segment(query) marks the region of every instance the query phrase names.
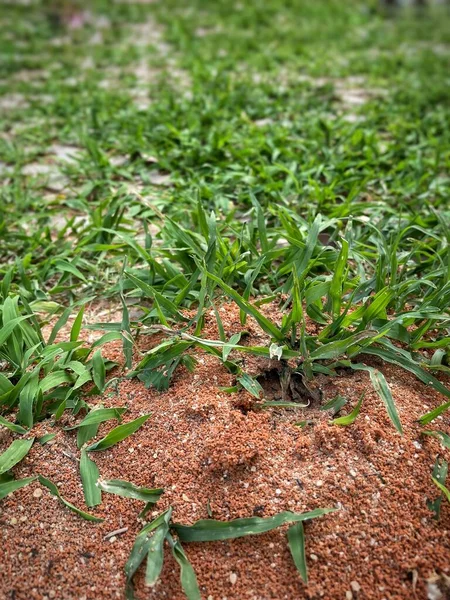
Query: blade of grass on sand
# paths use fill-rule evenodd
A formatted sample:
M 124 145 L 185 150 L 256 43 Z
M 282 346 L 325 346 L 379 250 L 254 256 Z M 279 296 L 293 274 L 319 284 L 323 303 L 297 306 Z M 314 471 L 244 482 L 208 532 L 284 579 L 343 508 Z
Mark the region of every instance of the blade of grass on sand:
M 76 425 L 69 427 L 64 429 L 68 431 L 83 427 L 89 426 L 94 424 L 98 424 L 112 419 L 116 419 L 120 422 L 122 414 L 128 409 L 125 407 L 120 407 L 118 408 L 104 408 L 94 409 L 88 413 L 82 421 Z
M 94 352 L 92 360 L 92 373 L 94 382 L 100 392 L 102 392 L 104 388 L 105 384 L 106 370 L 104 361 L 100 349 Z
M 439 482 L 436 478 L 432 477 L 432 479 L 434 483 L 442 493 L 447 500 L 449 503 L 450 501 L 450 491 L 446 486 Z
M 295 565 L 300 574 L 301 577 L 306 584 L 308 581 L 307 568 L 305 552 L 305 540 L 303 523 L 299 522 L 288 528 L 287 535 L 289 548 Z
M 89 513 L 83 511 L 72 504 L 63 498 L 60 493 L 57 486 L 51 481 L 43 476 L 39 475 L 38 478 L 40 483 L 48 489 L 52 495 L 56 496 L 64 505 L 72 511 L 81 517 L 89 521 L 99 522 L 103 522 L 104 519 L 95 516 Z
M 172 509 L 170 508 L 161 515 L 162 519 L 159 525 L 154 529 L 148 549 L 146 569 L 145 582 L 147 586 L 153 586 L 159 578 L 162 569 L 164 557 L 164 541 L 169 531 L 169 525 Z
M 304 513 L 296 513 L 288 511 L 282 512 L 268 518 L 254 517 L 244 518 L 228 521 L 219 521 L 211 519 L 200 520 L 190 526 L 179 524 L 173 524 L 172 528 L 176 531 L 181 541 L 191 542 L 208 541 L 215 541 L 238 538 L 249 535 L 254 535 L 267 532 L 284 524 L 303 521 L 321 516 L 334 511 L 334 508 L 323 508 Z
M 102 439 L 86 448 L 87 451 L 103 451 L 122 441 L 134 433 L 148 420 L 151 415 L 147 414 L 140 417 L 130 422 L 118 426 L 112 430 Z
M 170 520 L 172 509 L 170 508 L 160 515 L 141 530 L 137 536 L 134 543 L 130 554 L 125 566 L 125 573 L 127 582 L 126 587 L 126 596 L 127 600 L 134 600 L 134 594 L 133 577 L 146 556 L 152 543 L 151 533 L 164 523 Z
M 0 474 L 6 473 L 8 471 L 15 465 L 21 461 L 28 453 L 32 446 L 35 438 L 27 440 L 24 439 L 14 440 L 6 450 L 0 456 Z
M 0 425 L 1 425 L 9 429 L 9 430 L 19 434 L 25 434 L 29 431 L 21 426 L 11 422 L 4 418 L 4 417 L 0 416 Z
M 86 505 L 89 507 L 93 507 L 101 504 L 102 498 L 101 493 L 101 489 L 96 485 L 100 475 L 98 468 L 95 462 L 90 459 L 85 449 L 82 449 L 80 463 L 80 473 Z
M 447 434 L 441 431 L 437 431 L 425 430 L 421 432 L 421 433 L 425 435 L 437 438 L 445 448 L 450 449 L 450 435 Z
M 403 431 L 400 419 L 390 390 L 383 374 L 378 370 L 372 367 L 359 363 L 352 363 L 345 360 L 345 364 L 356 370 L 363 370 L 368 372 L 373 386 L 385 405 L 389 416 L 395 427 L 400 434 L 403 434 Z
M 4 498 L 11 493 L 23 487 L 36 480 L 38 478 L 34 476 L 35 477 L 30 477 L 17 480 L 13 480 L 4 482 L 0 482 L 0 500 Z
M 97 485 L 105 492 L 118 495 L 124 497 L 143 501 L 147 503 L 156 503 L 164 492 L 164 488 L 155 488 L 153 489 L 137 486 L 127 481 L 115 479 L 117 480 L 100 480 Z
M 363 392 L 360 397 L 355 407 L 349 414 L 332 420 L 331 423 L 335 425 L 345 426 L 354 423 L 359 414 L 365 393 Z
M 167 538 L 171 547 L 173 555 L 180 567 L 180 579 L 182 588 L 188 600 L 201 600 L 201 596 L 195 572 L 184 551 L 179 540 L 175 541 L 168 533 Z

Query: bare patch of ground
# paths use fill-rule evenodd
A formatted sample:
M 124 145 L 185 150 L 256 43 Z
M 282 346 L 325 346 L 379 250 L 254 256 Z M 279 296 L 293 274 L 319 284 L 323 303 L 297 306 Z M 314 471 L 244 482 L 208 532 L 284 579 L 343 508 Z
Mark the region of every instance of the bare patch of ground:
M 194 373 L 178 370 L 168 391 L 162 393 L 146 389 L 136 380 L 123 380 L 103 398 L 91 398 L 90 402 L 113 406 L 128 406 L 127 421 L 149 411 L 152 416 L 136 434 L 116 446 L 94 456 L 103 478 L 122 478 L 147 487 L 165 487 L 165 494 L 148 518 L 172 505 L 175 521 L 189 523 L 207 516 L 207 504 L 215 519 L 274 514 L 282 510 L 304 511 L 329 505 L 340 510 L 306 524 L 306 548 L 310 579 L 308 586 L 301 582 L 289 556 L 284 530 L 227 542 L 184 545 L 196 571 L 203 598 L 242 600 L 342 598 L 350 600 L 366 599 L 427 600 L 432 589 L 450 574 L 450 507 L 443 504 L 440 523 L 434 520 L 425 503 L 437 495 L 430 476 L 436 454 L 448 454 L 435 439 L 422 437 L 416 419 L 426 410 L 441 403 L 441 396 L 395 366 L 383 366 L 405 429 L 403 438 L 395 432 L 365 372 L 322 379 L 324 402 L 339 393 L 346 396 L 351 407 L 365 391 L 362 413 L 351 427 L 331 426 L 328 413 L 305 409 L 260 411 L 250 410 L 244 415 L 239 408 L 244 400 L 251 408 L 255 401 L 244 391 L 228 395 L 219 388 L 233 384 L 235 379 L 214 357 L 195 351 L 198 364 Z M 5 598 L 45 600 L 51 598 L 102 600 L 125 597 L 123 567 L 141 525 L 137 515 L 142 507 L 139 502 L 104 494 L 102 505 L 91 511 L 106 518 L 103 524 L 88 523 L 67 510 L 36 483 L 18 491 L 2 503 L 3 541 L 0 552 L 4 566 L 0 589 Z M 55 430 L 58 436 L 46 446 L 34 445 L 29 455 L 14 469 L 17 478 L 40 473 L 57 482 L 64 497 L 82 508 L 83 500 L 74 434 L 45 421 L 33 428 L 36 436 Z M 152 588 L 145 588 L 142 573 L 137 575 L 137 599 L 182 600 L 176 565 L 167 551 L 161 580 Z M 238 309 L 226 305 L 221 312 L 227 336 L 240 329 Z M 214 317 L 207 317 L 205 336 L 217 338 Z M 128 530 L 112 541 L 105 540 L 105 534 L 126 526 Z M 250 320 L 248 326 L 252 342 L 262 334 Z M 439 419 L 439 429 L 450 431 L 449 416 Z M 121 361 L 119 348 L 108 349 L 109 358 Z M 72 426 L 77 419 L 65 413 L 61 425 Z M 313 423 L 302 429 L 294 424 L 307 418 Z M 4 446 L 10 441 L 10 432 L 5 432 L 0 443 Z M 111 426 L 105 423 L 98 432 L 101 437 Z

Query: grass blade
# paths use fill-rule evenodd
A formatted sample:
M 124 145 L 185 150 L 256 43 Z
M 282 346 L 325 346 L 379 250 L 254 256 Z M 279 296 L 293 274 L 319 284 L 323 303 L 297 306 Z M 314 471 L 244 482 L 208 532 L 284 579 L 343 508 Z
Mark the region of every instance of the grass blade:
M 27 455 L 33 444 L 35 438 L 26 439 L 14 440 L 8 448 L 0 456 L 0 475 L 9 471 L 12 467 L 18 463 Z
M 234 290 L 226 284 L 218 277 L 206 271 L 207 278 L 208 277 L 218 284 L 225 293 L 227 295 L 248 315 L 253 317 L 264 331 L 273 338 L 283 342 L 284 337 L 280 330 L 268 319 Z
M 52 495 L 56 496 L 65 506 L 78 515 L 86 520 L 96 522 L 103 522 L 104 519 L 95 516 L 89 513 L 83 511 L 72 504 L 66 500 L 62 497 L 57 486 L 51 481 L 43 476 L 39 475 L 38 478 L 40 483 L 48 489 Z
M 445 448 L 450 449 L 450 435 L 447 434 L 441 431 L 437 431 L 425 430 L 420 433 L 437 438 Z
M 129 557 L 125 566 L 125 573 L 127 581 L 126 588 L 126 596 L 127 600 L 132 600 L 134 597 L 133 577 L 146 556 L 152 544 L 152 540 L 151 533 L 166 522 L 167 524 L 170 520 L 172 509 L 170 508 L 160 515 L 153 521 L 145 526 L 138 534 L 134 543 Z
M 0 425 L 1 425 L 9 429 L 9 430 L 19 434 L 25 434 L 29 431 L 19 425 L 12 423 L 6 419 L 4 417 L 0 416 Z
M 100 408 L 91 410 L 86 416 L 79 424 L 69 427 L 65 428 L 66 431 L 68 431 L 101 423 L 109 420 L 116 419 L 120 421 L 122 414 L 128 409 L 125 407 L 120 407 L 116 408 Z
M 97 485 L 100 475 L 98 468 L 94 461 L 90 459 L 85 449 L 81 450 L 80 473 L 86 505 L 89 507 L 93 507 L 102 503 L 101 489 Z
M 245 373 L 236 379 L 252 396 L 259 400 L 264 395 L 264 391 L 262 387 L 257 380 Z
M 201 600 L 201 596 L 196 576 L 191 564 L 188 559 L 183 549 L 179 540 L 174 541 L 170 534 L 168 538 L 170 543 L 173 555 L 180 567 L 180 579 L 182 588 L 188 600 Z
M 345 426 L 354 423 L 359 414 L 365 393 L 363 392 L 360 397 L 355 407 L 349 414 L 332 420 L 331 423 L 335 425 Z
M 302 522 L 298 522 L 288 528 L 287 535 L 289 548 L 295 565 L 300 574 L 301 577 L 306 584 L 308 582 L 307 567 L 306 562 L 304 528 Z
M 0 500 L 4 498 L 11 493 L 23 487 L 24 487 L 38 478 L 35 476 L 32 477 L 24 478 L 17 480 L 13 480 L 4 482 L 0 482 Z
M 139 500 L 148 503 L 156 503 L 164 492 L 164 488 L 155 488 L 153 489 L 137 486 L 129 482 L 122 480 L 116 479 L 114 480 L 100 480 L 98 484 L 101 489 L 102 490 L 108 493 L 119 495 L 119 496 Z
M 395 427 L 400 434 L 403 434 L 403 431 L 400 419 L 390 390 L 383 374 L 375 368 L 359 363 L 345 363 L 355 370 L 364 370 L 368 372 L 373 386 L 385 405 L 389 416 Z
M 92 363 L 92 373 L 94 382 L 98 389 L 100 393 L 103 391 L 105 384 L 106 370 L 104 361 L 100 350 L 98 350 L 93 354 Z
M 103 451 L 122 441 L 137 431 L 148 419 L 152 415 L 148 414 L 127 423 L 118 426 L 112 430 L 102 439 L 86 448 L 87 451 Z
M 78 339 L 81 330 L 84 311 L 85 305 L 82 305 L 72 326 L 70 334 L 70 341 L 75 343 Z
M 438 481 L 444 486 L 446 480 L 448 469 L 448 464 L 446 460 L 442 459 L 438 456 L 433 467 L 432 478 Z M 440 496 L 433 501 L 429 500 L 427 502 L 427 506 L 434 514 L 435 519 L 439 520 L 442 501 L 442 496 Z
M 267 532 L 284 524 L 303 521 L 321 516 L 336 510 L 332 508 L 315 509 L 315 510 L 301 514 L 288 511 L 279 513 L 274 516 L 266 518 L 256 517 L 242 518 L 229 521 L 219 521 L 211 519 L 200 520 L 190 526 L 179 524 L 174 524 L 173 527 L 181 541 L 191 542 L 210 541 L 215 541 L 238 538 L 249 535 L 254 535 Z
M 442 493 L 447 500 L 449 503 L 450 501 L 450 490 L 437 480 L 436 478 L 432 477 L 432 479 L 435 484 Z
M 171 507 L 161 515 L 162 518 L 161 523 L 154 529 L 148 550 L 146 567 L 145 582 L 147 586 L 153 586 L 159 578 L 162 569 L 164 556 L 164 541 L 169 531 L 169 524 L 172 511 Z

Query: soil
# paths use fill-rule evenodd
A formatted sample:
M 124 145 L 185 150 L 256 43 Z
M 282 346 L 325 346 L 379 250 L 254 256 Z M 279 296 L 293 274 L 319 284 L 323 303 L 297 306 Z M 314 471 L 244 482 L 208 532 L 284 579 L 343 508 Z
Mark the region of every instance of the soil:
M 234 385 L 234 378 L 214 357 L 195 350 L 198 363 L 193 374 L 179 367 L 167 392 L 146 389 L 137 379 L 122 379 L 101 398 L 91 399 L 107 407 L 128 406 L 125 421 L 150 412 L 152 416 L 133 436 L 110 449 L 93 455 L 103 479 L 122 478 L 141 486 L 165 488 L 165 494 L 148 518 L 171 505 L 175 522 L 191 523 L 208 515 L 208 504 L 214 518 L 222 520 L 255 515 L 269 516 L 283 510 L 304 511 L 322 507 L 337 507 L 338 511 L 305 524 L 309 584 L 303 584 L 291 560 L 284 528 L 266 534 L 224 542 L 184 544 L 185 550 L 194 567 L 204 600 L 333 599 L 417 600 L 447 598 L 444 586 L 450 571 L 450 505 L 442 503 L 440 522 L 436 521 L 425 503 L 439 496 L 430 476 L 437 454 L 450 457 L 435 438 L 423 437 L 416 418 L 444 401 L 440 395 L 397 367 L 382 366 L 404 425 L 404 436 L 397 434 L 365 372 L 319 378 L 323 404 L 339 393 L 349 399 L 341 414 L 350 411 L 364 390 L 365 396 L 360 415 L 352 426 L 339 427 L 330 423 L 331 414 L 316 407 L 260 410 L 246 391 L 229 394 L 219 388 Z M 100 600 L 125 598 L 124 566 L 142 522 L 137 518 L 143 503 L 104 493 L 102 505 L 90 511 L 106 520 L 100 524 L 85 521 L 67 509 L 45 489 L 36 482 L 1 501 L 0 598 L 7 600 Z M 50 420 L 39 423 L 32 432 L 36 437 L 55 430 L 56 438 L 43 446 L 36 442 L 27 457 L 13 469 L 17 478 L 39 473 L 57 483 L 64 498 L 84 508 L 75 432 L 61 429 L 76 423 L 78 419 L 66 413 L 54 429 Z M 142 569 L 135 578 L 137 599 L 182 599 L 178 568 L 167 548 L 161 580 L 152 588 L 145 588 Z M 238 309 L 224 305 L 221 314 L 227 336 L 240 330 Z M 258 373 L 275 366 L 246 357 L 246 370 Z M 246 325 L 252 345 L 265 338 L 252 321 Z M 121 346 L 113 342 L 104 353 L 121 362 Z M 213 316 L 208 316 L 204 337 L 217 338 Z M 449 417 L 445 414 L 431 426 L 450 433 Z M 11 442 L 12 433 L 1 431 L 0 450 Z M 105 540 L 107 533 L 126 527 L 128 531 Z M 111 428 L 110 422 L 100 426 L 99 437 Z M 310 424 L 303 428 L 295 424 L 306 419 Z

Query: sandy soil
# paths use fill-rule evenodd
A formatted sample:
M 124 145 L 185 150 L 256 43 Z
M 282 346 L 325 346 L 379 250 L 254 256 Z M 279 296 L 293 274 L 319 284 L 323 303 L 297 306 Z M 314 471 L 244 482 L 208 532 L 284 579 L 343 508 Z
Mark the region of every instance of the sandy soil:
M 339 393 L 347 397 L 353 407 L 362 391 L 366 392 L 360 416 L 351 427 L 331 426 L 330 414 L 316 409 L 254 410 L 254 402 L 245 390 L 231 395 L 219 390 L 234 383 L 233 378 L 215 358 L 196 351 L 198 364 L 193 375 L 180 368 L 166 393 L 148 390 L 137 380 L 123 380 L 95 402 L 109 406 L 128 406 L 125 421 L 149 412 L 153 415 L 136 434 L 111 449 L 93 456 L 103 478 L 122 478 L 139 485 L 166 488 L 155 514 L 172 504 L 175 521 L 189 523 L 207 516 L 208 501 L 215 519 L 227 519 L 254 515 L 269 516 L 283 510 L 303 511 L 321 507 L 339 507 L 337 512 L 305 524 L 310 583 L 303 584 L 292 562 L 283 529 L 259 536 L 218 543 L 185 544 L 185 549 L 194 567 L 204 600 L 333 599 L 419 600 L 449 598 L 427 581 L 436 573 L 450 576 L 450 506 L 443 503 L 440 522 L 435 521 L 425 502 L 438 496 L 430 475 L 437 454 L 449 456 L 436 439 L 422 436 L 416 418 L 443 401 L 441 396 L 395 366 L 382 367 L 392 390 L 405 430 L 403 438 L 396 433 L 365 372 L 320 380 L 325 402 Z M 143 503 L 103 493 L 103 504 L 90 512 L 106 518 L 101 525 L 81 520 L 36 483 L 14 493 L 1 503 L 0 598 L 20 600 L 100 600 L 124 598 L 124 565 L 142 523 L 137 519 Z M 17 478 L 40 473 L 57 483 L 64 497 L 78 506 L 84 506 L 75 433 L 52 427 L 50 420 L 39 423 L 33 430 L 34 436 L 55 430 L 58 436 L 44 447 L 36 443 L 27 457 L 14 470 Z M 141 571 L 136 578 L 137 598 L 182 600 L 178 569 L 167 550 L 162 578 L 153 589 L 145 588 Z M 239 311 L 224 307 L 224 327 L 229 335 L 239 330 Z M 445 415 L 432 426 L 450 433 L 449 417 Z M 121 360 L 121 347 L 113 343 L 107 351 L 109 357 Z M 103 539 L 107 533 L 126 526 L 127 532 L 110 540 Z M 10 432 L 0 432 L 1 450 L 12 440 Z M 211 316 L 204 335 L 217 338 Z M 60 424 L 68 427 L 77 420 L 65 413 Z M 315 423 L 302 429 L 294 423 L 309 418 Z M 256 326 L 249 322 L 250 335 L 262 337 Z M 100 426 L 99 437 L 111 428 L 110 423 Z

